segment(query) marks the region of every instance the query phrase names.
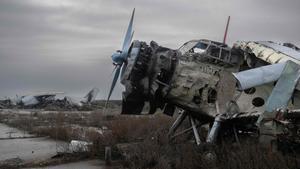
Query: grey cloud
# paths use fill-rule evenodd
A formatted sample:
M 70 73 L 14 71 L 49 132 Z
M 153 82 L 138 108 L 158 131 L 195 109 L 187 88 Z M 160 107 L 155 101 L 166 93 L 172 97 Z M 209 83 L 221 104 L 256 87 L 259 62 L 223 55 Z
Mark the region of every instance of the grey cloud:
M 0 96 L 12 96 L 18 93 L 22 93 L 45 90 L 65 91 L 71 95 L 81 96 L 91 88 L 95 86 L 100 88 L 100 98 L 105 98 L 110 84 L 113 67 L 111 63 L 110 56 L 113 50 L 120 49 L 132 9 L 136 7 L 136 17 L 134 22 L 135 34 L 134 39 L 149 41 L 154 40 L 167 47 L 177 48 L 188 40 L 204 38 L 222 41 L 227 16 L 231 15 L 232 19 L 229 30 L 228 42 L 231 44 L 238 40 L 271 40 L 285 42 L 290 42 L 300 45 L 300 37 L 298 33 L 300 26 L 298 22 L 300 1 L 296 0 L 283 1 L 279 0 L 250 0 L 246 1 L 234 0 L 223 1 L 219 0 L 151 0 L 96 0 L 42 0 L 1 0 L 0 6 Z M 122 88 L 119 84 L 112 98 L 120 98 Z

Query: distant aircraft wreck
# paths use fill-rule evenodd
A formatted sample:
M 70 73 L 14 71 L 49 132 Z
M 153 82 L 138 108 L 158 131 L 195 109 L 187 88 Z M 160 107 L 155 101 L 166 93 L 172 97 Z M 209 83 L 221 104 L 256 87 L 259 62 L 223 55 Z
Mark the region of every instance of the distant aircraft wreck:
M 134 11 L 133 11 L 121 50 L 116 51 L 111 57 L 116 68 L 115 74 L 107 100 L 109 99 L 119 76 L 121 82 L 125 87 L 123 94 L 122 109 L 121 114 L 132 114 L 136 115 L 143 114 L 143 108 L 146 102 L 150 105 L 149 114 L 154 114 L 159 107 L 165 114 L 172 116 L 176 109 L 180 110 L 177 119 L 171 127 L 169 133 L 170 140 L 187 132 L 193 132 L 195 141 L 198 145 L 204 142 L 215 143 L 227 137 L 235 142 L 240 142 L 240 136 L 256 137 L 264 142 L 275 142 L 279 144 L 284 143 L 294 146 L 300 146 L 299 126 L 300 113 L 299 86 L 298 82 L 300 74 L 300 53 L 298 47 L 290 43 L 279 44 L 268 41 L 246 41 L 236 42 L 232 48 L 225 44 L 227 30 L 225 34 L 223 43 L 204 39 L 188 41 L 178 49 L 172 49 L 163 47 L 152 41 L 148 44 L 142 41 L 135 40 L 131 43 L 133 35 L 133 25 Z M 192 127 L 176 133 L 177 129 L 187 117 Z M 198 130 L 202 127 L 208 127 L 208 136 L 200 136 Z M 227 23 L 226 30 L 229 28 Z M 199 138 L 206 138 L 205 140 Z
M 99 93 L 99 89 L 98 88 L 94 88 L 86 94 L 82 99 L 78 100 L 75 99 L 71 97 L 67 96 L 64 97 L 64 100 L 66 100 L 66 102 L 72 105 L 81 106 L 84 104 L 89 104 L 93 102 L 93 100 L 94 102 L 96 98 L 98 93 Z
M 27 108 L 42 108 L 50 105 L 55 106 L 71 106 L 75 107 L 76 106 L 80 107 L 84 105 L 88 105 L 95 101 L 97 95 L 99 91 L 99 89 L 97 88 L 93 88 L 92 90 L 88 92 L 86 96 L 79 100 L 69 96 L 66 96 L 62 99 L 56 99 L 56 95 L 60 95 L 64 93 L 62 92 L 44 92 L 20 96 L 17 95 L 16 97 L 11 99 L 9 98 L 6 99 L 1 101 L 0 104 L 1 107 L 4 108 L 16 107 L 17 106 Z

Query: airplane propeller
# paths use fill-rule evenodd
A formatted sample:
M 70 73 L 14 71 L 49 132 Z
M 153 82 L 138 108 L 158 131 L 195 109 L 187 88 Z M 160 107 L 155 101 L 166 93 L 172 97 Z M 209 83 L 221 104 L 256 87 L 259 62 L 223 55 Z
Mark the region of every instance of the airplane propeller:
M 130 46 L 134 32 L 133 29 L 133 21 L 134 17 L 135 9 L 133 9 L 132 15 L 126 32 L 122 48 L 122 52 L 121 50 L 117 50 L 117 51 L 113 53 L 111 57 L 112 57 L 113 63 L 115 66 L 115 72 L 114 76 L 109 93 L 106 103 L 106 106 L 110 98 L 116 84 L 118 78 L 120 74 L 121 68 L 122 70 L 121 76 L 123 76 L 123 74 L 126 68 L 126 63 Z

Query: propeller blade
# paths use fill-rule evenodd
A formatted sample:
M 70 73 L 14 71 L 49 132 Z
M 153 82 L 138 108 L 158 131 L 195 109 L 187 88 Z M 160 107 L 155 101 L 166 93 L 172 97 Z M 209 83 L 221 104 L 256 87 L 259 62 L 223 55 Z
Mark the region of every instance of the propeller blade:
M 120 73 L 121 65 L 117 65 L 116 68 L 115 74 L 113 79 L 111 87 L 109 93 L 106 103 L 106 106 L 110 98 L 114 88 L 118 79 Z
M 113 75 L 116 70 L 118 66 L 115 66 L 112 72 L 111 73 L 111 77 Z
M 131 40 L 133 35 L 132 31 L 133 32 L 132 28 L 133 26 L 133 22 L 135 10 L 135 9 L 134 7 L 132 14 L 127 30 L 123 44 L 122 49 L 122 51 L 123 53 L 127 53 L 131 42 Z M 127 56 L 127 54 L 126 54 L 126 58 Z
M 124 74 L 127 66 L 127 63 L 124 63 L 122 67 L 121 73 L 121 77 L 123 77 Z M 128 48 L 126 52 L 125 50 L 126 54 L 126 55 L 125 58 L 126 56 L 125 60 L 127 60 L 128 54 Z M 130 42 L 131 42 L 134 34 L 134 30 L 131 35 Z
M 132 31 L 131 38 L 130 39 L 130 43 L 132 40 L 134 35 L 134 31 Z M 130 45 L 130 44 L 129 43 L 129 45 Z
M 122 66 L 121 70 L 121 74 L 120 78 L 122 78 L 125 72 L 127 65 L 127 63 L 124 63 Z

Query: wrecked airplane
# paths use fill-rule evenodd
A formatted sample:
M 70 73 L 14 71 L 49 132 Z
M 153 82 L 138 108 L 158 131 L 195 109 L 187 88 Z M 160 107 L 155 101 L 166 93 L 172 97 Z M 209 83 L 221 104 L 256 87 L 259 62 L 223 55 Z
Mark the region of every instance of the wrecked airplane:
M 43 92 L 41 93 L 33 94 L 21 96 L 22 97 L 16 96 L 16 98 L 14 99 L 12 99 L 11 103 L 15 105 L 28 106 L 33 106 L 41 103 L 45 103 L 50 101 L 54 101 L 57 94 L 62 94 L 62 92 Z
M 50 107 L 75 109 L 84 106 L 89 106 L 95 101 L 96 97 L 99 92 L 99 88 L 94 88 L 86 94 L 83 98 L 79 99 L 79 100 L 73 97 L 69 96 L 64 96 L 63 99 L 56 98 L 57 95 L 60 95 L 64 93 L 62 92 L 45 92 L 27 95 L 26 95 L 19 97 L 18 95 L 14 98 L 13 99 L 7 98 L 3 100 L 0 101 L 0 108 L 12 108 L 16 107 L 25 108 L 41 108 Z
M 154 40 L 149 44 L 135 39 L 131 44 L 133 33 L 133 25 L 134 11 L 133 11 L 125 37 L 122 49 L 112 54 L 112 59 L 115 66 L 115 74 L 107 100 L 109 99 L 119 76 L 125 88 L 122 99 L 122 114 L 142 114 L 145 103 L 150 105 L 149 114 L 155 113 L 159 107 L 167 115 L 173 116 L 176 108 L 180 109 L 179 114 L 169 132 L 170 138 L 189 132 L 193 132 L 197 145 L 203 142 L 214 143 L 229 135 L 235 142 L 239 142 L 239 135 L 247 135 L 255 138 L 259 134 L 259 139 L 272 141 L 283 138 L 299 145 L 299 111 L 294 109 L 299 108 L 298 80 L 300 73 L 299 68 L 300 54 L 296 46 L 278 44 L 271 42 L 237 42 L 232 48 L 223 43 L 204 39 L 188 41 L 178 49 L 172 49 L 160 46 Z M 188 116 L 191 127 L 180 132 L 175 132 Z M 209 125 L 207 136 L 199 136 L 198 128 Z M 225 32 L 224 42 L 227 37 Z
M 63 100 L 69 104 L 71 105 L 78 106 L 88 105 L 95 101 L 96 98 L 99 92 L 99 89 L 98 88 L 94 88 L 86 94 L 83 98 L 79 99 L 79 100 L 69 96 L 65 96 Z

